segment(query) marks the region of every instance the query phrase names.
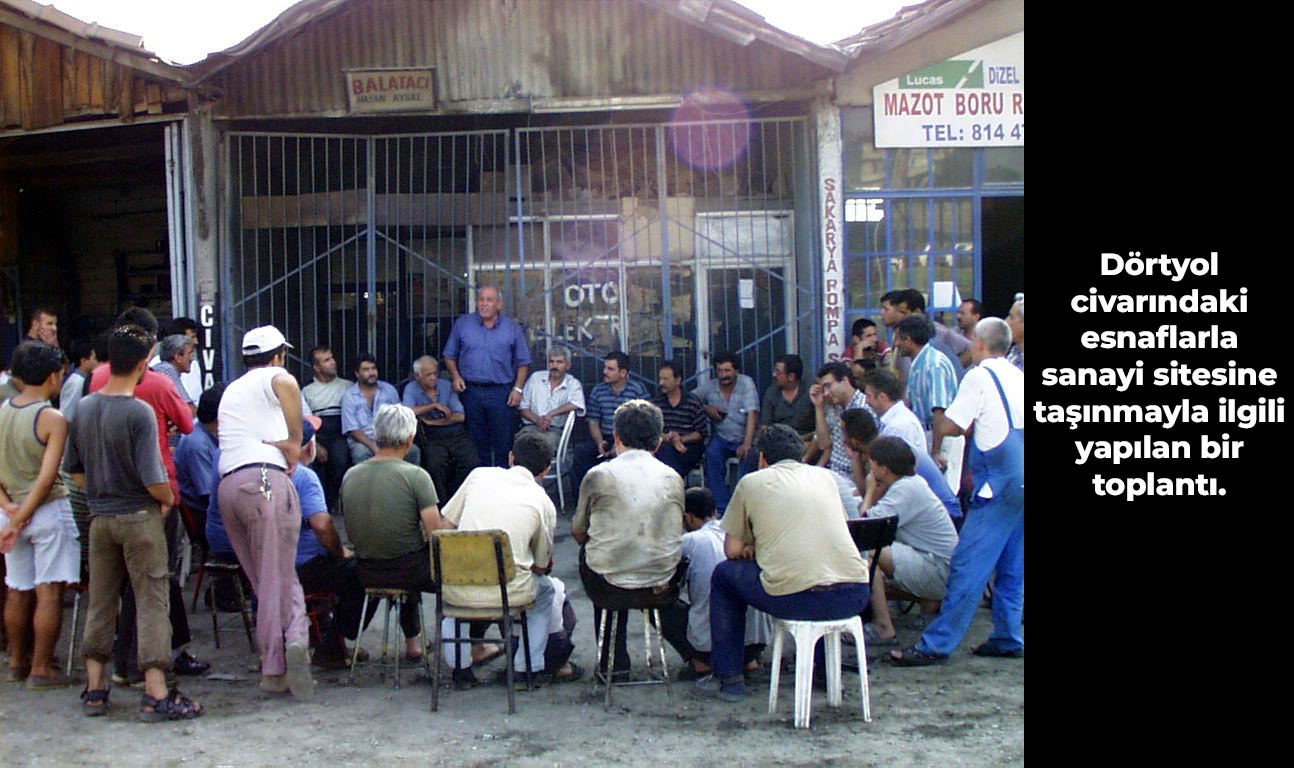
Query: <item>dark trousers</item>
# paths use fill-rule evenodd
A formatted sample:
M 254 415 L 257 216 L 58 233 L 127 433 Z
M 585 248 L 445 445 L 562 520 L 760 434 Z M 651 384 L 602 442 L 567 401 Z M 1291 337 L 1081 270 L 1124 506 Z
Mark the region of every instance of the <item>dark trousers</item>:
M 700 466 L 705 454 L 705 443 L 693 443 L 687 445 L 687 451 L 683 453 L 678 452 L 671 444 L 662 444 L 655 454 L 657 459 L 673 469 L 686 481 L 688 474 L 693 470 Z
M 466 429 L 461 424 L 448 427 L 421 427 L 421 463 L 432 479 L 441 505 L 445 504 L 458 489 L 471 471 L 480 465 L 477 449 Z
M 416 592 L 435 593 L 438 588 L 431 575 L 429 546 L 408 554 L 388 559 L 355 558 L 355 572 L 362 586 L 368 588 L 391 588 L 408 590 Z M 400 624 L 406 638 L 415 638 L 421 631 L 417 601 L 404 601 L 400 610 Z
M 512 440 L 517 427 L 517 409 L 508 406 L 507 401 L 512 388 L 512 384 L 482 384 L 469 382 L 460 397 L 464 409 L 466 426 L 477 451 L 480 463 L 486 466 L 507 467 Z
M 570 487 L 574 495 L 578 498 L 579 490 L 584 477 L 593 466 L 609 459 L 599 457 L 599 452 L 603 449 L 589 438 L 581 439 L 577 441 L 573 434 L 569 449 L 571 457 Z
M 312 467 L 319 475 L 324 489 L 327 505 L 330 510 L 337 510 L 341 483 L 346 470 L 351 466 L 349 447 L 341 428 L 341 416 L 336 416 L 321 417 L 323 425 L 316 433 L 316 442 L 327 451 L 328 457 L 327 462 L 316 462 Z
M 696 661 L 709 666 L 711 662 L 711 652 L 698 650 L 691 644 L 687 637 L 689 622 L 690 606 L 679 599 L 672 604 L 660 610 L 663 637 L 679 654 L 684 662 Z M 759 659 L 765 647 L 763 643 L 744 645 L 744 663 L 748 664 Z
M 713 571 L 710 601 L 713 664 L 716 675 L 722 682 L 741 676 L 747 605 L 776 617 L 794 620 L 837 620 L 859 615 L 870 601 L 870 586 L 866 583 L 849 583 L 822 588 L 816 588 L 781 596 L 768 595 L 760 579 L 760 568 L 754 560 L 737 559 L 721 562 Z
M 627 589 L 613 585 L 602 576 L 587 566 L 585 552 L 581 547 L 579 558 L 579 570 L 586 594 L 594 605 L 594 620 L 595 630 L 601 623 L 602 605 L 615 612 L 615 646 L 613 650 L 604 644 L 601 657 L 597 661 L 598 669 L 606 669 L 607 655 L 614 650 L 614 662 L 611 669 L 616 672 L 629 670 L 630 660 L 627 650 L 627 636 L 628 610 L 644 608 L 664 608 L 677 601 L 678 586 L 686 572 L 686 560 L 681 560 L 678 568 L 668 584 L 668 589 L 658 592 L 655 588 Z
M 356 572 L 355 561 L 339 559 L 324 553 L 300 565 L 296 569 L 304 594 L 309 594 L 327 590 L 335 595 L 334 611 L 320 622 L 320 648 L 336 650 L 342 647 L 342 636 L 353 641 L 359 635 L 364 595 L 364 589 Z M 366 628 L 376 612 L 376 605 L 372 605 L 362 624 Z

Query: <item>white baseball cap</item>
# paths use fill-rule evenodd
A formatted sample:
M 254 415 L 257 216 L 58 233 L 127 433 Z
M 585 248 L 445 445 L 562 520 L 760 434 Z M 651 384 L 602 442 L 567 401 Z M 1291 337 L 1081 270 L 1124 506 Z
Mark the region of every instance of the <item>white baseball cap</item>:
M 254 355 L 277 351 L 284 346 L 294 348 L 286 340 L 282 333 L 275 326 L 268 325 L 251 329 L 244 334 L 242 345 L 242 354 L 247 355 Z

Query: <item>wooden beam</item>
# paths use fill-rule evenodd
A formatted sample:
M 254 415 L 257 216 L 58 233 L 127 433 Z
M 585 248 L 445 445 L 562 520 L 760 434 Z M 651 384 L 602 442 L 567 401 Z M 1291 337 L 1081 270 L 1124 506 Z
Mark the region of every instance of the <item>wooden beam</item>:
M 171 82 L 186 85 L 191 84 L 191 77 L 186 71 L 152 59 L 151 54 L 130 51 L 76 35 L 46 23 L 40 22 L 0 6 L 0 22 L 20 30 L 38 35 L 43 38 L 74 49 L 84 51 L 108 61 L 121 64 L 144 74 Z
M 447 194 L 380 194 L 376 196 L 374 222 L 379 225 L 426 226 L 505 225 L 508 219 L 508 200 L 506 194 L 451 193 Z M 311 227 L 316 226 L 359 225 L 368 223 L 365 189 L 281 196 L 243 197 L 240 202 L 242 229 Z

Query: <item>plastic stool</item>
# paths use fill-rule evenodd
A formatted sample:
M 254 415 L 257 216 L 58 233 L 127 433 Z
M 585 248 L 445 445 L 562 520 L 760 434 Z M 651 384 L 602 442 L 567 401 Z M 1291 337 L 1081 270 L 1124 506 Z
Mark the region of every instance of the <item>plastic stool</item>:
M 842 705 L 841 657 L 841 634 L 846 631 L 854 636 L 857 655 L 864 722 L 871 722 L 868 679 L 862 620 L 859 616 L 846 619 L 823 621 L 803 621 L 776 619 L 774 626 L 774 640 L 768 714 L 774 714 L 777 701 L 784 633 L 790 633 L 796 644 L 796 671 L 794 727 L 799 728 L 810 728 L 810 720 L 814 651 L 818 638 L 824 638 L 825 661 L 829 706 L 838 707 Z

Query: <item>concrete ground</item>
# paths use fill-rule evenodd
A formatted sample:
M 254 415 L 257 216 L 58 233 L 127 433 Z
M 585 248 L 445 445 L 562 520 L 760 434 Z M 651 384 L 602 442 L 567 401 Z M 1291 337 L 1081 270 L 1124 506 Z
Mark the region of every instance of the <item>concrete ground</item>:
M 77 688 L 31 693 L 12 683 L 0 683 L 0 766 L 112 765 L 116 766 L 413 765 L 456 766 L 996 766 L 1024 764 L 1024 661 L 971 657 L 968 648 L 989 635 L 988 609 L 981 608 L 966 641 L 946 665 L 916 669 L 897 669 L 881 658 L 887 649 L 869 650 L 872 723 L 862 722 L 857 675 L 846 671 L 843 708 L 828 708 L 825 691 L 814 691 L 811 731 L 793 730 L 794 666 L 784 668 L 777 713 L 767 715 L 768 675 L 757 677 L 747 701 L 733 704 L 693 696 L 690 683 L 674 683 L 672 702 L 662 685 L 616 688 L 611 708 L 604 707 L 601 688 L 593 695 L 587 680 L 517 692 L 517 714 L 507 715 L 506 689 L 492 683 L 465 692 L 442 688 L 439 713 L 430 713 L 430 688 L 419 672 L 405 670 L 400 691 L 374 668 L 361 668 L 352 687 L 345 672 L 315 671 L 319 686 L 315 701 L 300 705 L 287 696 L 261 694 L 237 614 L 222 614 L 221 648 L 214 648 L 209 614 L 201 607 L 191 616 L 194 655 L 213 664 L 210 677 L 180 679 L 183 690 L 207 707 L 207 715 L 192 721 L 148 725 L 137 720 L 139 690 L 113 689 L 110 715 L 91 719 L 80 714 Z M 578 617 L 573 660 L 587 670 L 594 666 L 592 611 L 577 574 L 577 547 L 569 534 L 569 517 L 559 520 L 555 574 L 566 583 Z M 921 622 L 915 611 L 898 619 L 904 647 L 918 639 Z M 633 618 L 630 648 L 636 669 L 642 669 L 642 623 Z M 381 622 L 375 620 L 361 642 L 376 657 L 381 644 Z M 484 680 L 501 666 L 497 660 L 481 670 Z M 668 651 L 671 674 L 681 665 L 678 656 Z M 427 617 L 434 616 L 434 598 L 424 600 Z M 66 658 L 67 623 L 58 656 Z

